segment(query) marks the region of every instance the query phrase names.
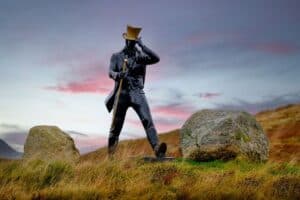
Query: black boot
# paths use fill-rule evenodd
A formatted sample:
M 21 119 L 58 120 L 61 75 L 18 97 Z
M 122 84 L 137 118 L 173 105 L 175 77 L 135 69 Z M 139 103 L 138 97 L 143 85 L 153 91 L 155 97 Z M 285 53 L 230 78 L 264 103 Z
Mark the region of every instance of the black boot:
M 115 153 L 118 143 L 118 138 L 111 137 L 110 139 L 109 137 L 108 144 L 108 152 L 109 156 L 111 156 Z
M 165 152 L 166 154 L 167 147 L 166 143 L 162 142 L 164 143 L 159 144 L 161 145 L 157 145 L 154 147 L 154 151 L 157 158 L 161 158 L 165 157 Z
M 153 126 L 147 129 L 146 128 L 147 137 L 156 156 L 160 158 L 165 157 L 165 152 L 166 154 L 167 147 L 166 143 L 161 143 L 160 145 L 156 130 Z

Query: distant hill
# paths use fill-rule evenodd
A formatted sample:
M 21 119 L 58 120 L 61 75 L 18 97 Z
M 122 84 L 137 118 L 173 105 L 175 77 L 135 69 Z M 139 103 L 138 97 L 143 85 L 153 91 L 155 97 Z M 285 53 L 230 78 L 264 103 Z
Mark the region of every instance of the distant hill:
M 265 110 L 254 115 L 260 124 L 261 124 L 271 143 L 270 148 L 270 160 L 279 161 L 289 161 L 293 160 L 300 163 L 300 104 L 288 104 L 290 105 L 283 106 L 270 110 Z M 117 154 L 122 154 L 131 156 L 144 155 L 154 155 L 146 138 L 142 138 L 140 139 L 120 141 L 118 147 Z M 180 157 L 181 155 L 179 148 L 179 129 L 168 132 L 159 134 L 160 140 L 166 142 L 168 145 L 168 149 L 167 154 L 170 156 Z M 107 154 L 107 147 L 103 147 L 81 156 L 81 160 L 95 160 L 100 161 L 106 158 Z
M 285 106 L 284 106 L 271 110 L 267 110 L 257 113 L 256 116 L 257 119 L 262 125 L 269 138 L 274 142 L 276 141 L 278 142 L 282 141 L 289 142 L 287 141 L 293 142 L 294 141 L 300 142 L 300 104 L 290 104 Z
M 290 104 L 285 106 L 279 107 L 275 109 L 263 111 L 256 114 L 256 118 L 261 124 L 263 128 L 271 142 L 270 151 L 270 159 L 278 161 L 291 161 L 300 162 L 300 104 Z
M 22 153 L 19 152 L 14 149 L 10 146 L 4 141 L 1 138 L 0 140 L 0 158 L 6 158 L 13 159 L 17 159 L 22 157 Z

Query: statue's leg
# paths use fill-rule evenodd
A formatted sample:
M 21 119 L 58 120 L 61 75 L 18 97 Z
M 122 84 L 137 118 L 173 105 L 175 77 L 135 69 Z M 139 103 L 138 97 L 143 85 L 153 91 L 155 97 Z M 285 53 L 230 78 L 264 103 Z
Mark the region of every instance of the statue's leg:
M 116 112 L 115 117 L 112 122 L 109 133 L 108 144 L 108 152 L 109 154 L 113 154 L 115 151 L 119 140 L 119 136 L 123 126 L 125 118 L 129 103 L 127 94 L 121 92 L 117 108 Z
M 135 96 L 131 98 L 135 100 L 132 100 L 131 104 L 133 108 L 138 115 L 142 123 L 147 135 L 148 140 L 153 150 L 159 143 L 159 138 L 158 138 L 156 129 L 153 122 L 150 110 L 148 104 L 145 94 L 137 91 L 131 94 Z

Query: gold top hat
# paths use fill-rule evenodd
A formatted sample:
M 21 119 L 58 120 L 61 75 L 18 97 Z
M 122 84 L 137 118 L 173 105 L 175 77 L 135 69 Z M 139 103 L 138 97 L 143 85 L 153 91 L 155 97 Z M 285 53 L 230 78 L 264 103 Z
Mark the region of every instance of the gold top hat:
M 124 39 L 133 40 L 137 40 L 138 38 L 138 36 L 142 28 L 138 27 L 134 27 L 129 25 L 127 25 L 127 33 L 123 33 L 123 37 Z

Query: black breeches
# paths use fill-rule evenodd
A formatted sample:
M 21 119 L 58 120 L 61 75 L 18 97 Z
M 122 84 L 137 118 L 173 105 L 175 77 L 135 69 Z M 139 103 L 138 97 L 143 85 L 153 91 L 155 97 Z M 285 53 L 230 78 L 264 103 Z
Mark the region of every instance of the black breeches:
M 154 148 L 156 144 L 157 145 L 159 141 L 158 142 L 157 132 L 153 122 L 151 114 L 147 100 L 144 91 L 142 90 L 136 89 L 138 90 L 132 90 L 129 92 L 126 90 L 121 90 L 121 91 L 118 104 L 116 108 L 117 109 L 115 115 L 114 121 L 112 121 L 112 124 L 110 129 L 109 138 L 109 145 L 111 145 L 116 141 L 118 141 L 119 136 L 123 126 L 127 110 L 130 107 L 132 107 L 138 115 L 141 121 L 150 143 L 152 148 Z

